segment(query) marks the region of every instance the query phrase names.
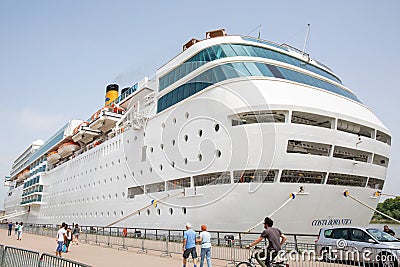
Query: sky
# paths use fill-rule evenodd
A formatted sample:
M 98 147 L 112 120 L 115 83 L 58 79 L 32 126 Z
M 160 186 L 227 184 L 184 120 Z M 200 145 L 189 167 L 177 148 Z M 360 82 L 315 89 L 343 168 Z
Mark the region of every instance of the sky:
M 0 110 L 2 124 L 0 134 L 0 174 L 2 178 L 9 174 L 13 160 L 23 152 L 33 140 L 40 139 L 46 140 L 72 118 L 86 119 L 103 105 L 106 85 L 115 81 L 122 86 L 131 85 L 145 76 L 153 76 L 156 70 L 182 50 L 182 45 L 192 38 L 204 39 L 206 31 L 223 28 L 230 34 L 258 36 L 257 26 L 261 25 L 261 38 L 279 43 L 287 43 L 302 50 L 306 34 L 307 24 L 312 25 L 306 51 L 315 59 L 329 66 L 356 95 L 376 114 L 392 133 L 392 151 L 387 178 L 383 191 L 388 194 L 400 195 L 400 126 L 397 118 L 400 96 L 396 78 L 400 73 L 400 55 L 397 51 L 400 41 L 400 1 L 344 0 L 326 1 L 316 0 L 290 1 L 286 0 L 274 1 L 267 0 L 255 1 L 136 1 L 104 0 L 16 1 L 0 0 L 0 94 L 3 101 Z M 0 209 L 7 188 L 0 184 Z

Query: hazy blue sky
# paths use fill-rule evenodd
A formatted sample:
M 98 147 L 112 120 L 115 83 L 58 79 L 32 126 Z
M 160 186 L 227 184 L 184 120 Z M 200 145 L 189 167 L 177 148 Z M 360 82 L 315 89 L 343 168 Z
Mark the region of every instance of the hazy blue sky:
M 86 119 L 103 104 L 105 86 L 111 82 L 118 82 L 123 85 L 132 84 L 145 76 L 152 76 L 156 69 L 180 52 L 183 44 L 193 37 L 203 39 L 207 30 L 225 28 L 229 34 L 256 35 L 255 27 L 262 25 L 262 38 L 280 43 L 287 43 L 302 49 L 307 23 L 312 25 L 307 51 L 314 58 L 331 67 L 365 104 L 369 106 L 391 131 L 393 136 L 392 156 L 384 192 L 400 195 L 400 128 L 397 116 L 400 102 L 397 78 L 400 74 L 400 54 L 397 50 L 400 44 L 400 1 L 337 0 L 333 1 L 271 1 L 267 0 L 257 1 L 151 1 L 10 1 L 0 0 L 0 83 L 2 103 L 0 107 L 1 121 L 1 134 L 0 174 L 3 178 L 9 173 L 13 160 L 34 140 L 40 138 L 45 140 L 72 118 Z M 1 185 L 0 203 L 5 189 Z

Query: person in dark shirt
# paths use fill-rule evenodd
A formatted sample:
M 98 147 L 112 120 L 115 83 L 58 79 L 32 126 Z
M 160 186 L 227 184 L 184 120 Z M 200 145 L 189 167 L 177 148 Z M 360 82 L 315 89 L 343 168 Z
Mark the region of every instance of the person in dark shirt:
M 249 248 L 256 245 L 261 241 L 266 238 L 268 241 L 268 245 L 266 253 L 267 253 L 265 261 L 265 264 L 269 267 L 271 266 L 271 263 L 273 259 L 277 256 L 279 251 L 281 250 L 281 246 L 285 243 L 286 239 L 286 236 L 277 228 L 273 228 L 273 220 L 268 217 L 266 217 L 264 221 L 264 229 L 259 238 L 245 248 Z
M 8 224 L 8 236 L 11 236 L 12 232 L 13 223 L 10 221 Z
M 384 225 L 384 231 L 383 229 L 384 232 L 389 234 L 393 236 L 395 236 L 395 232 L 393 230 L 388 227 L 388 225 Z

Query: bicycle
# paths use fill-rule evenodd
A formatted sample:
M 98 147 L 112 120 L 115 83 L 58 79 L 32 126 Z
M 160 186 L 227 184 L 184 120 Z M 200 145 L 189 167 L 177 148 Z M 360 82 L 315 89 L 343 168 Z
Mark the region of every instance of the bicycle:
M 249 261 L 243 261 L 237 264 L 235 267 L 256 267 L 256 264 L 254 260 L 256 260 L 258 264 L 259 264 L 263 267 L 267 267 L 266 266 L 265 262 L 261 259 L 260 255 L 260 251 L 256 251 L 261 249 L 260 248 L 256 246 L 254 248 L 250 248 L 251 254 L 249 259 L 247 260 Z M 271 263 L 271 267 L 289 267 L 289 265 L 284 263 L 284 261 L 275 262 L 277 261 L 272 261 Z

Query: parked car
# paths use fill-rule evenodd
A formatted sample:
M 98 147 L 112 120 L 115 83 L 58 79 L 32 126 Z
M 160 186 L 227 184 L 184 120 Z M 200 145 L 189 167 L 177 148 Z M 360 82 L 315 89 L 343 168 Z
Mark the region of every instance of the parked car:
M 316 241 L 316 253 L 321 260 L 330 261 L 350 261 L 368 263 L 377 263 L 381 266 L 388 267 L 398 267 L 400 256 L 400 240 L 378 229 L 372 228 L 350 227 L 336 227 L 327 229 L 326 228 L 320 229 L 319 235 Z

